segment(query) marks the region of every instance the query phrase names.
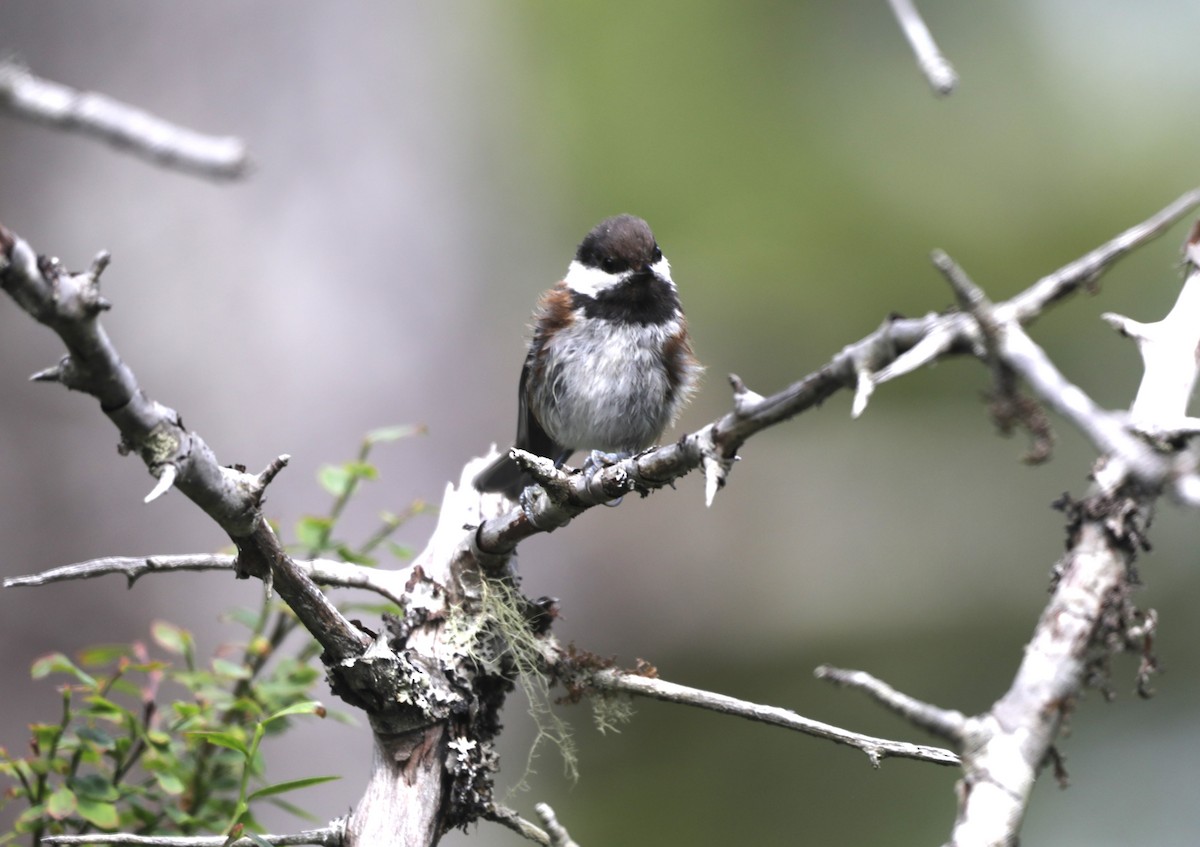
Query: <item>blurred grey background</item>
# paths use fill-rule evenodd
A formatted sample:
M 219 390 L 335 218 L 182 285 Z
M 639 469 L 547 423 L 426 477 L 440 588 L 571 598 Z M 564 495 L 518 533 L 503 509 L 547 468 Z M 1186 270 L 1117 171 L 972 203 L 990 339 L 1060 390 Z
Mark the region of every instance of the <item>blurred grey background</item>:
M 680 426 L 694 429 L 729 407 L 728 372 L 766 394 L 809 372 L 895 311 L 916 315 L 952 301 L 927 254 L 944 247 L 997 299 L 1009 296 L 1200 183 L 1196 5 L 1027 0 L 1003 4 L 921 3 L 923 13 L 963 80 L 949 100 L 932 97 L 886 4 L 781 2 L 435 3 L 75 3 L 62 0 L 0 0 L 0 44 L 50 79 L 112 95 L 198 130 L 244 137 L 259 166 L 246 183 L 217 185 L 157 169 L 94 142 L 0 117 L 0 219 L 40 249 L 82 268 L 101 247 L 112 251 L 105 325 L 149 394 L 181 412 L 224 461 L 258 468 L 283 451 L 294 460 L 272 487 L 268 511 L 285 526 L 328 505 L 314 478 L 320 464 L 350 458 L 366 430 L 389 423 L 427 423 L 428 436 L 379 449 L 382 477 L 355 504 L 345 535 L 368 531 L 380 511 L 439 496 L 467 459 L 511 438 L 525 325 L 536 294 L 560 277 L 580 237 L 601 217 L 628 210 L 648 218 L 671 260 L 709 377 Z M 1048 571 L 1063 547 L 1062 516 L 1048 506 L 1062 491 L 1083 492 L 1093 451 L 1067 427 L 1048 466 L 1021 465 L 1022 442 L 997 438 L 979 399 L 988 379 L 978 363 L 956 360 L 882 387 L 863 419 L 851 421 L 847 395 L 753 440 L 713 509 L 705 510 L 698 476 L 651 498 L 597 511 L 520 550 L 525 590 L 562 598 L 561 639 L 629 664 L 644 656 L 667 678 L 785 707 L 863 732 L 926 740 L 850 692 L 830 690 L 810 677 L 820 662 L 868 669 L 913 695 L 970 712 L 984 709 L 1004 691 L 1046 597 Z M 582 844 L 940 844 L 952 823 L 954 772 L 898 760 L 873 772 L 861 754 L 772 728 L 641 702 L 620 734 L 598 735 L 584 706 L 563 709 L 579 740 L 582 778 L 572 787 L 551 750 L 536 760 L 530 790 L 508 798 L 523 813 L 547 799 Z M 1115 703 L 1090 693 L 1061 744 L 1073 785 L 1038 784 L 1023 841 L 1062 845 L 1195 844 L 1200 646 L 1195 516 L 1165 505 L 1153 530 L 1141 601 L 1161 612 L 1159 695 L 1147 704 L 1132 694 L 1134 661 L 1116 662 Z M 0 304 L 0 574 L 17 575 L 102 555 L 216 551 L 227 539 L 180 495 L 142 505 L 152 482 L 138 461 L 117 456 L 115 432 L 89 399 L 25 379 L 62 355 L 56 339 L 8 303 Z M 207 652 L 242 635 L 222 612 L 258 603 L 258 585 L 211 574 L 144 579 L 129 591 L 120 578 L 0 593 L 0 745 L 23 750 L 28 723 L 55 711 L 53 683 L 29 681 L 28 665 L 42 653 L 147 637 L 150 621 L 166 618 L 193 629 Z M 1034 334 L 1071 378 L 1108 406 L 1128 405 L 1140 374 L 1135 350 L 1097 320 L 1107 309 L 1150 321 L 1164 314 L 1176 292 L 1183 224 L 1106 275 L 1098 297 L 1073 300 L 1038 322 Z M 322 820 L 344 813 L 357 799 L 368 768 L 366 729 L 311 721 L 268 752 L 272 780 L 335 771 L 344 780 L 293 796 Z M 509 705 L 501 785 L 517 783 L 533 731 L 518 694 Z M 517 836 L 483 823 L 468 843 L 517 845 Z M 433 524 L 426 516 L 400 537 L 418 549 Z

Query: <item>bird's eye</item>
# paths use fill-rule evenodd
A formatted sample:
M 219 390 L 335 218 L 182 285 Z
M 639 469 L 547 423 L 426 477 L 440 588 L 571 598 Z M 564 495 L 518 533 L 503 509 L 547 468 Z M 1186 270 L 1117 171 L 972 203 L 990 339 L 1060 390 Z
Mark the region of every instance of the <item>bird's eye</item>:
M 601 261 L 601 266 L 604 271 L 608 273 L 615 273 L 619 268 L 619 261 L 613 257 L 606 257 Z
M 652 260 L 654 264 L 662 260 L 663 256 L 661 249 L 656 244 L 652 254 Z

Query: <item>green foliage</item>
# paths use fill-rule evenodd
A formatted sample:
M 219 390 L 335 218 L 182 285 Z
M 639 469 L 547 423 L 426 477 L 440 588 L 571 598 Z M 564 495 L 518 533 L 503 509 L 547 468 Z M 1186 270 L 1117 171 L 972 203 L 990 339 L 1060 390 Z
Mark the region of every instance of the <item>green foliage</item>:
M 0 836 L 1 845 L 28 833 L 35 845 L 42 836 L 118 829 L 141 834 L 228 831 L 235 825 L 258 830 L 251 804 L 333 778 L 317 777 L 272 785 L 263 781 L 262 739 L 285 728 L 287 717 L 303 714 L 325 714 L 321 706 L 310 699 L 310 690 L 320 677 L 319 671 L 294 657 L 280 656 L 266 671 L 259 659 L 273 649 L 253 636 L 243 647 L 241 662 L 216 657 L 206 669 L 197 665 L 191 633 L 161 620 L 150 628 L 157 657 L 145 642 L 87 648 L 74 659 L 58 652 L 36 660 L 32 667 L 32 678 L 68 677 L 60 687 L 61 712 L 57 722 L 32 724 L 29 755 L 18 758 L 0 749 L 0 776 L 12 783 L 0 797 L 0 806 L 16 801 L 29 804 L 9 833 Z
M 261 829 L 253 812 L 257 804 L 268 803 L 303 817 L 304 811 L 283 800 L 281 795 L 337 778 L 330 775 L 267 783 L 261 746 L 266 737 L 284 732 L 296 716 L 327 714 L 310 694 L 322 674 L 313 663 L 317 650 L 311 638 L 290 655 L 280 649 L 299 624 L 288 607 L 265 600 L 259 610 L 235 609 L 225 617 L 250 631 L 244 642 L 200 665 L 192 633 L 164 620 L 150 626 L 155 655 L 146 643 L 94 646 L 81 650 L 74 659 L 58 652 L 38 659 L 31 666 L 34 680 L 63 677 L 59 720 L 31 725 L 30 754 L 18 758 L 0 747 L 0 810 L 10 803 L 27 804 L 11 831 L 0 834 L 0 846 L 28 835 L 35 846 L 44 835 L 117 830 L 143 835 L 223 832 L 255 839 Z M 354 461 L 322 467 L 317 480 L 334 499 L 327 516 L 307 516 L 297 523 L 294 550 L 312 557 L 334 555 L 359 564 L 376 565 L 373 553 L 386 543 L 398 555 L 405 551 L 390 538 L 410 517 L 429 511 L 421 500 L 400 513 L 382 512 L 379 528 L 356 546 L 336 539 L 333 532 L 362 481 L 376 480 L 379 471 L 367 461 L 374 446 L 423 432 L 421 427 L 397 426 L 368 432 Z
M 374 446 L 425 433 L 424 426 L 401 425 L 376 429 L 365 435 L 356 458 L 338 465 L 323 465 L 318 472 L 318 480 L 323 489 L 335 499 L 327 515 L 301 517 L 295 526 L 296 548 L 311 557 L 332 555 L 356 564 L 375 566 L 378 562 L 373 553 L 386 542 L 393 555 L 406 559 L 412 554 L 407 549 L 390 541 L 391 537 L 407 520 L 430 510 L 430 506 L 421 500 L 414 501 L 403 513 L 380 512 L 380 526 L 357 546 L 336 539 L 333 533 L 346 508 L 359 489 L 360 483 L 374 481 L 379 477 L 378 469 L 367 461 Z

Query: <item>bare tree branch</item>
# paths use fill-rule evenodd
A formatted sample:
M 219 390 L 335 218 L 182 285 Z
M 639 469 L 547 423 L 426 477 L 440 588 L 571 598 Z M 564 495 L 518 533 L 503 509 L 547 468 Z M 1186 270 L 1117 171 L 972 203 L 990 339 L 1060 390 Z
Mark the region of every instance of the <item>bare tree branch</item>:
M 1088 681 L 1106 671 L 1109 654 L 1124 650 L 1148 651 L 1155 624 L 1154 612 L 1141 612 L 1129 601 L 1131 567 L 1146 545 L 1145 534 L 1155 502 L 1164 485 L 1171 484 L 1180 500 L 1196 506 L 1194 460 L 1182 450 L 1193 428 L 1176 429 L 1195 387 L 1200 346 L 1200 225 L 1195 226 L 1187 242 L 1188 273 L 1175 306 L 1163 321 L 1145 326 L 1113 315 L 1108 319 L 1139 342 L 1145 368 L 1132 415 L 1122 415 L 1099 408 L 1081 389 L 1068 382 L 1019 324 L 1016 310 L 994 305 L 944 253 L 936 257 L 976 327 L 978 356 L 999 360 L 1092 439 L 1102 453 L 1093 492 L 1085 501 L 1063 503 L 1069 518 L 1069 551 L 1055 568 L 1056 584 L 1009 690 L 987 712 L 970 718 L 917 701 L 864 674 L 823 669 L 819 674 L 862 689 L 917 724 L 955 740 L 962 753 L 964 775 L 959 786 L 959 809 L 950 845 L 1015 845 L 1032 788 L 1042 764 L 1054 758 L 1053 745 L 1065 715 Z M 1144 678 L 1156 664 L 1144 654 L 1138 681 L 1139 692 L 1148 688 Z M 1129 420 L 1137 419 L 1137 432 L 1170 436 L 1146 439 L 1136 436 Z M 1043 289 L 1044 305 L 1057 299 L 1053 291 Z
M 36 320 L 54 330 L 69 351 L 57 365 L 36 375 L 40 381 L 58 381 L 68 388 L 92 395 L 120 432 L 122 453 L 137 452 L 153 475 L 161 479 L 165 467 L 173 466 L 174 486 L 201 508 L 225 530 L 238 549 L 238 575 L 271 576 L 272 584 L 335 661 L 360 655 L 366 643 L 365 635 L 352 626 L 320 590 L 291 562 L 259 509 L 267 483 L 274 478 L 286 460 L 282 457 L 272 462 L 262 474 L 251 474 L 239 467 L 222 467 L 201 436 L 185 428 L 177 412 L 150 399 L 140 388 L 131 368 L 122 360 L 97 318 L 111 306 L 100 294 L 99 277 L 108 264 L 107 254 L 100 254 L 86 273 L 68 273 L 56 260 L 36 256 L 30 245 L 0 225 L 0 287 Z
M 958 77 L 953 67 L 940 51 L 929 30 L 911 0 L 889 0 L 892 9 L 902 29 L 914 52 L 920 69 L 928 81 L 935 94 L 944 96 L 952 93 L 958 83 Z
M 99 139 L 157 165 L 215 180 L 242 179 L 251 169 L 245 144 L 238 138 L 205 135 L 166 121 L 143 110 L 98 93 L 84 92 L 38 77 L 12 59 L 0 59 L 0 108 L 18 117 Z
M 956 766 L 960 763 L 958 757 L 950 751 L 939 748 L 878 738 L 860 734 L 802 716 L 783 708 L 758 704 L 728 696 L 669 682 L 665 680 L 609 668 L 595 671 L 586 676 L 587 681 L 601 691 L 620 692 L 704 709 L 783 727 L 859 749 L 867 754 L 873 766 L 878 767 L 882 760 L 889 757 L 914 759 L 940 765 Z
M 1200 204 L 1200 187 L 1185 193 L 1155 214 L 1128 229 L 1074 261 L 1040 279 L 1036 283 L 998 307 L 1000 320 L 1014 319 L 1023 325 L 1028 325 L 1050 306 L 1073 294 L 1082 287 L 1090 287 L 1111 264 L 1131 251 L 1162 234 Z
M 547 803 L 537 803 L 535 808 L 546 827 L 549 834 L 551 847 L 580 847 L 572 838 L 567 831 L 558 821 L 554 811 Z
M 2 588 L 35 587 L 58 582 L 92 578 L 112 574 L 123 574 L 131 585 L 143 575 L 185 571 L 236 570 L 237 557 L 229 554 L 184 554 L 180 555 L 156 555 L 140 557 L 104 557 L 51 569 L 33 575 L 10 577 L 0 582 Z M 398 604 L 404 600 L 413 567 L 394 570 L 383 570 L 332 559 L 320 558 L 308 560 L 293 560 L 316 584 L 333 587 L 359 588 L 374 592 Z
M 856 389 L 853 414 L 861 414 L 876 386 L 948 355 L 981 354 L 983 342 L 976 320 L 968 313 L 957 311 L 914 318 L 891 317 L 873 333 L 849 345 L 819 369 L 777 393 L 765 397 L 751 391 L 735 376 L 730 378 L 734 386 L 733 411 L 676 441 L 617 463 L 588 478 L 579 473 L 559 470 L 531 455 L 517 456 L 544 486 L 530 489 L 520 506 L 478 526 L 473 547 L 480 554 L 505 557 L 526 537 L 560 527 L 590 508 L 631 491 L 646 492 L 673 484 L 675 480 L 701 466 L 706 471 L 708 502 L 725 483 L 740 446 L 755 433 L 809 410 L 842 389 Z M 1042 311 L 1095 281 L 1110 265 L 1136 247 L 1154 239 L 1200 203 L 1200 188 L 1185 194 L 1154 215 L 1037 282 L 1014 297 L 993 307 L 996 323 L 1031 324 Z M 1178 470 L 1161 464 L 1145 472 L 1166 479 Z M 1134 455 L 1140 452 L 1110 427 L 1105 427 L 1106 438 L 1125 443 Z M 1181 496 L 1191 485 L 1180 486 Z
M 487 819 L 506 827 L 527 839 L 545 847 L 551 847 L 552 843 L 550 835 L 545 831 L 519 815 L 515 810 L 498 804 L 493 804 L 485 815 Z
M 1200 367 L 1196 354 L 1200 347 L 1200 326 L 1196 321 L 1200 296 L 1200 222 L 1193 226 L 1185 247 L 1185 258 L 1190 273 L 1172 311 L 1160 321 L 1148 325 L 1110 312 L 1101 317 L 1135 342 L 1143 361 L 1145 376 L 1130 408 L 1131 423 L 1144 435 L 1167 440 L 1194 435 L 1200 426 L 1200 421 L 1186 415 L 1188 402 L 1194 389 Z
M 981 358 L 990 359 L 1022 377 L 1042 399 L 1086 434 L 1101 453 L 1119 457 L 1125 468 L 1144 484 L 1157 488 L 1170 480 L 1178 483 L 1192 473 L 1187 457 L 1163 455 L 1132 433 L 1129 413 L 1104 410 L 1079 387 L 1069 382 L 1015 319 L 999 320 L 1000 309 L 995 307 L 952 259 L 939 251 L 935 255 L 935 262 L 944 272 L 972 317 L 983 340 Z M 1179 485 L 1181 499 L 1186 499 L 1186 492 L 1200 482 L 1196 479 Z M 1124 478 L 1114 478 L 1109 487 L 1114 488 Z
M 238 544 L 237 568 L 262 576 L 268 573 L 325 648 L 335 693 L 368 712 L 375 734 L 374 766 L 363 798 L 346 823 L 346 844 L 432 844 L 446 827 L 493 814 L 490 781 L 495 759 L 490 744 L 503 687 L 487 701 L 475 689 L 475 675 L 487 672 L 507 684 L 513 669 L 447 642 L 445 629 L 454 615 L 455 638 L 503 639 L 474 615 L 485 579 L 508 579 L 507 558 L 523 537 L 560 526 L 592 506 L 629 491 L 658 488 L 696 467 L 705 467 L 709 499 L 723 483 L 741 445 L 756 432 L 805 411 L 842 388 L 857 388 L 855 411 L 861 413 L 872 386 L 941 356 L 968 353 L 1024 377 L 1033 389 L 1085 430 L 1125 469 L 1085 502 L 1071 505 L 1072 551 L 1059 567 L 1056 589 L 1010 691 L 985 715 L 960 720 L 959 714 L 922 704 L 871 680 L 856 683 L 925 728 L 961 739 L 963 778 L 954 844 L 1011 843 L 1038 768 L 1048 754 L 1066 704 L 1081 688 L 1093 651 L 1114 649 L 1101 620 L 1123 620 L 1119 644 L 1132 644 L 1149 627 L 1121 604 L 1124 574 L 1141 545 L 1148 507 L 1162 484 L 1193 480 L 1194 473 L 1177 459 L 1178 444 L 1144 444 L 1117 414 L 1103 411 L 1059 373 L 1021 329 L 1044 309 L 1096 278 L 1110 263 L 1200 202 L 1198 190 L 1005 303 L 993 304 L 944 253 L 938 262 L 958 293 L 964 311 L 889 320 L 874 333 L 844 349 L 819 370 L 773 396 L 758 396 L 734 376 L 734 409 L 712 424 L 669 445 L 620 462 L 586 480 L 527 455 L 518 456 L 541 481 L 515 509 L 500 495 L 479 495 L 470 484 L 485 459 L 466 464 L 457 486 L 448 486 L 433 537 L 400 586 L 354 576 L 366 587 L 405 599 L 406 616 L 370 643 L 339 616 L 327 621 L 306 605 L 315 589 L 310 574 L 286 556 L 258 510 L 263 490 L 284 464 L 281 458 L 257 475 L 218 466 L 202 440 L 184 429 L 176 413 L 147 399 L 99 326 L 97 315 L 109 306 L 99 294 L 98 279 L 108 259 L 101 255 L 86 274 L 70 274 L 0 227 L 0 285 L 33 317 L 57 331 L 69 355 L 36 377 L 92 394 L 121 431 L 125 448 L 138 451 L 160 479 L 166 465 L 174 468 L 173 485 L 202 506 Z M 891 755 L 955 765 L 950 751 L 857 735 L 792 713 L 603 667 L 590 673 L 590 686 L 688 704 L 788 727 L 863 749 L 874 762 Z M 93 567 L 138 574 L 143 566 L 128 562 Z M 551 844 L 571 843 L 549 818 Z M 1121 326 L 1141 338 L 1154 336 L 1124 318 Z M 1185 408 L 1177 396 L 1154 408 Z M 1188 309 L 1178 324 L 1200 324 Z
M 111 845 L 115 847 L 254 847 L 264 841 L 277 847 L 296 847 L 300 845 L 316 845 L 320 847 L 342 847 L 344 834 L 341 822 L 335 821 L 331 826 L 320 829 L 285 835 L 264 834 L 255 836 L 255 840 L 245 837 L 231 841 L 225 836 L 172 837 L 166 836 L 143 836 L 121 833 L 91 833 L 83 835 L 49 835 L 41 837 L 41 843 L 49 845 Z
M 966 718 L 960 712 L 939 708 L 902 693 L 866 672 L 841 669 L 828 666 L 819 666 L 814 672 L 816 677 L 844 687 L 858 688 L 889 709 L 923 729 L 957 744 L 961 744 Z
M 1161 483 L 1172 480 L 1149 478 L 1145 466 L 1154 458 L 1178 472 L 1173 476 L 1180 499 L 1194 506 L 1193 458 L 1182 454 L 1183 440 L 1137 442 L 1137 453 L 1122 442 L 1133 437 L 1113 424 L 1110 413 L 1099 412 L 1083 392 L 1060 379 L 1047 358 L 1013 321 L 1001 331 L 1006 340 L 999 353 L 1048 400 L 1059 395 L 1059 405 L 1092 440 L 1112 439 L 1097 473 L 1094 493 L 1081 503 L 1067 503 L 1071 534 L 1070 549 L 1056 569 L 1057 583 L 1008 692 L 987 713 L 968 720 L 963 742 L 964 769 L 958 814 L 951 845 L 1014 844 L 1037 773 L 1049 756 L 1064 716 L 1096 667 L 1105 668 L 1109 652 L 1127 649 L 1148 650 L 1155 615 L 1138 611 L 1128 599 L 1131 567 L 1146 544 L 1145 535 Z M 1172 312 L 1158 324 L 1137 326 L 1145 371 L 1130 414 L 1143 432 L 1170 432 L 1187 407 L 1195 387 L 1200 333 L 1200 277 L 1196 265 L 1200 227 L 1193 227 L 1186 246 L 1189 270 Z M 1145 690 L 1146 684 L 1139 671 L 1138 689 Z

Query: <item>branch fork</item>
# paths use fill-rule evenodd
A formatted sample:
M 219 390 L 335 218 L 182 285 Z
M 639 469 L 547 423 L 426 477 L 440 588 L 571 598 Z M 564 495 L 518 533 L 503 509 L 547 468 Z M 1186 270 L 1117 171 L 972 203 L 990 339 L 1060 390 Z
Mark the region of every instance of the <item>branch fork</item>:
M 944 355 L 973 354 L 1020 377 L 1046 402 L 1084 430 L 1123 471 L 1073 519 L 1072 549 L 1012 687 L 987 714 L 971 718 L 930 706 L 854 674 L 845 679 L 960 747 L 964 777 L 954 844 L 971 844 L 980 832 L 1014 839 L 1032 781 L 1051 748 L 1064 709 L 1089 673 L 1090 652 L 1112 648 L 1100 625 L 1127 577 L 1153 497 L 1164 485 L 1200 492 L 1200 479 L 1177 452 L 1158 450 L 1128 430 L 1128 414 L 1104 411 L 1060 374 L 1023 328 L 1049 306 L 1091 283 L 1112 261 L 1157 234 L 1200 201 L 1198 190 L 1004 303 L 993 304 L 944 253 L 936 257 L 960 299 L 961 310 L 914 319 L 892 318 L 809 375 L 768 397 L 752 391 L 734 376 L 733 409 L 714 422 L 671 443 L 586 475 L 564 472 L 536 457 L 514 454 L 543 484 L 516 509 L 500 495 L 479 495 L 470 485 L 482 463 L 468 463 L 457 486 L 448 486 L 440 521 L 428 546 L 405 576 L 405 586 L 362 578 L 355 582 L 403 598 L 425 597 L 386 637 L 372 637 L 345 620 L 313 582 L 315 570 L 290 560 L 260 513 L 262 493 L 287 462 L 282 456 L 257 475 L 221 466 L 199 436 L 183 428 L 177 413 L 145 397 L 96 320 L 106 306 L 95 285 L 108 260 L 98 256 L 86 274 L 68 275 L 55 261 L 37 261 L 29 246 L 0 226 L 0 284 L 27 312 L 59 333 L 69 353 L 57 379 L 95 396 L 121 433 L 123 444 L 138 452 L 158 479 L 155 490 L 181 489 L 225 529 L 238 546 L 237 569 L 269 579 L 322 645 L 333 682 L 361 700 L 382 696 L 388 704 L 366 703 L 376 729 L 376 760 L 366 795 L 346 825 L 349 843 L 380 843 L 387 838 L 429 843 L 448 819 L 440 813 L 448 790 L 454 798 L 451 825 L 487 813 L 491 748 L 486 728 L 456 724 L 464 714 L 475 720 L 497 704 L 461 704 L 470 674 L 484 672 L 456 638 L 488 636 L 453 619 L 478 603 L 485 578 L 510 578 L 503 563 L 524 537 L 559 526 L 590 507 L 627 491 L 661 487 L 697 467 L 704 467 L 708 502 L 725 481 L 740 446 L 756 432 L 799 414 L 845 388 L 854 388 L 858 414 L 876 385 Z M 862 749 L 874 764 L 888 754 L 957 765 L 951 751 L 855 735 L 774 707 L 761 706 L 610 668 L 592 668 L 591 686 L 703 706 L 839 740 Z M 1196 372 L 1162 383 L 1190 393 Z M 1117 319 L 1139 339 L 1155 336 L 1142 325 Z M 1168 404 L 1155 402 L 1154 423 L 1163 427 Z M 1177 422 L 1187 402 L 1177 394 L 1171 397 Z M 1163 372 L 1145 352 L 1147 376 Z M 1198 250 L 1194 237 L 1188 246 L 1193 267 Z M 1006 805 L 989 794 L 994 787 L 1007 798 Z M 1120 643 L 1136 637 L 1128 626 Z M 1148 638 L 1152 616 L 1142 618 Z

